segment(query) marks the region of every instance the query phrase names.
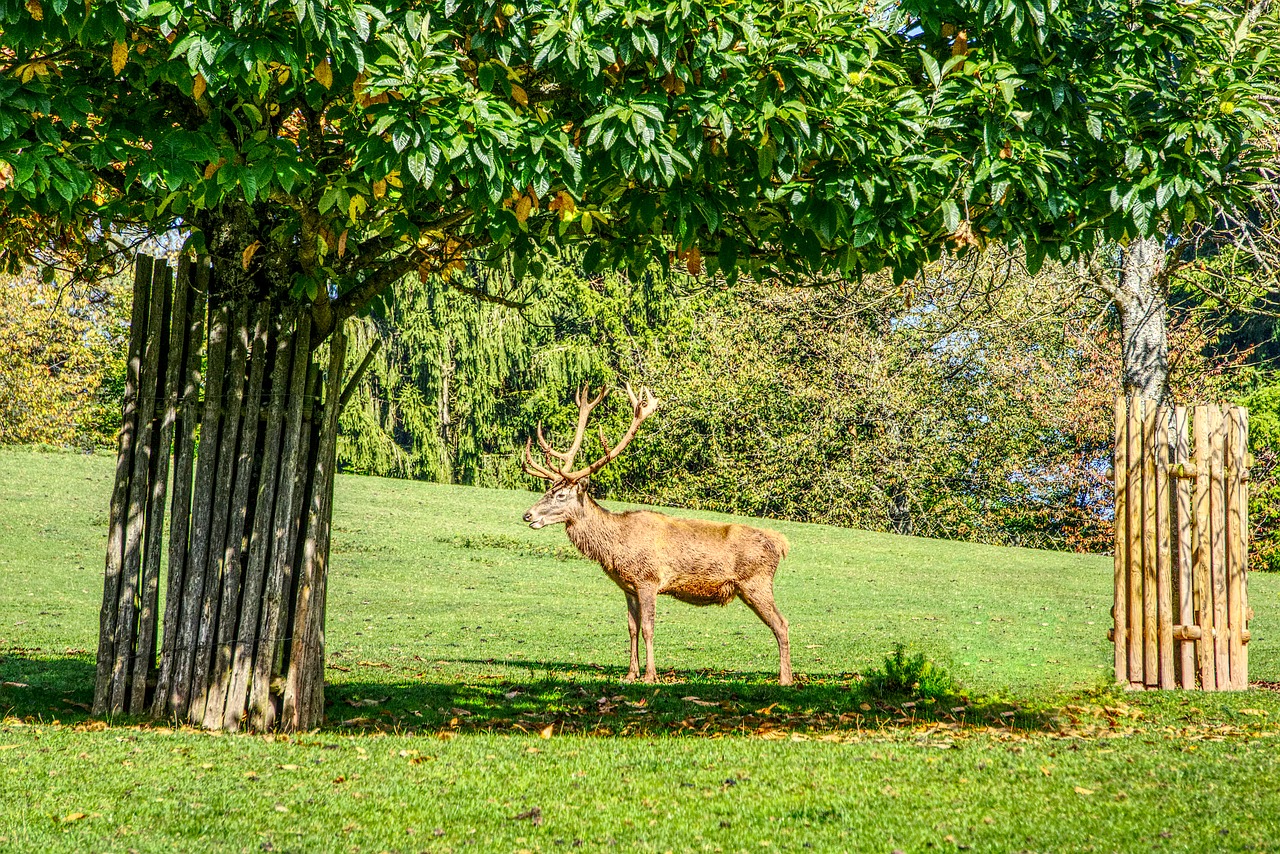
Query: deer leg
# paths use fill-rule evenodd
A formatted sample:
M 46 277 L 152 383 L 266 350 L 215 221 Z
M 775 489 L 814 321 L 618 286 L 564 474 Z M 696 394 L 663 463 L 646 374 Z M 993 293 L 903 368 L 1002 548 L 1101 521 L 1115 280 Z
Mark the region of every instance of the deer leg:
M 641 630 L 645 646 L 646 656 L 646 664 L 643 682 L 648 683 L 656 682 L 656 671 L 654 661 L 653 642 L 656 608 L 656 590 L 648 590 L 637 590 L 637 597 L 641 620 Z
M 635 594 L 625 591 L 628 613 L 628 625 L 630 644 L 630 655 L 629 668 L 623 682 L 634 682 L 639 674 L 638 649 L 640 618 L 640 607 L 638 598 Z
M 757 582 L 739 586 L 739 596 L 744 602 L 772 631 L 778 644 L 780 661 L 779 684 L 784 686 L 792 684 L 793 678 L 790 655 L 788 622 L 777 608 L 774 599 L 771 580 L 765 580 L 764 584 Z

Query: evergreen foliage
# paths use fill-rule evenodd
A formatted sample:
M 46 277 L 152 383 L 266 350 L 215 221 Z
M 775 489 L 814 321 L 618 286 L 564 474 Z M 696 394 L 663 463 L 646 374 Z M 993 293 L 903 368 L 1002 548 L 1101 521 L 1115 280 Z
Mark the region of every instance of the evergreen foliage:
M 575 263 L 550 262 L 542 279 L 523 287 L 489 280 L 478 287 L 508 294 L 503 302 L 479 300 L 439 277 L 407 277 L 395 286 L 392 295 L 361 321 L 348 354 L 352 363 L 362 358 L 376 337 L 384 343 L 343 417 L 339 458 L 349 470 L 486 486 L 528 486 L 515 454 L 541 421 L 550 435 L 572 431 L 574 414 L 563 405 L 581 383 L 617 385 L 624 380 L 655 381 L 646 368 L 646 357 L 659 339 L 671 341 L 686 336 L 695 320 L 691 308 L 707 299 L 686 277 L 648 273 L 631 279 L 617 272 L 587 277 Z M 606 431 L 627 423 L 624 414 L 605 405 L 598 416 Z M 607 470 L 598 479 L 608 486 L 615 478 Z

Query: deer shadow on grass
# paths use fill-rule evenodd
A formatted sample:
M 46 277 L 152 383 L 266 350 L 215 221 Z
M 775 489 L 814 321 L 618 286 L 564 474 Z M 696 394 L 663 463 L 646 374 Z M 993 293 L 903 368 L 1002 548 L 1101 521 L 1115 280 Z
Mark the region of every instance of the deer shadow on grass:
M 1051 711 L 1021 709 L 1009 703 L 957 693 L 942 697 L 881 696 L 869 690 L 856 674 L 810 674 L 791 687 L 776 684 L 776 672 L 660 671 L 658 684 L 621 683 L 624 667 L 592 666 L 563 662 L 499 662 L 494 660 L 456 659 L 439 664 L 490 668 L 467 679 L 433 679 L 425 673 L 405 678 L 383 671 L 385 680 L 359 678 L 364 674 L 332 673 L 326 687 L 326 729 L 335 732 L 406 732 L 443 736 L 476 732 L 545 734 L 581 734 L 606 737 L 761 735 L 819 737 L 898 730 L 936 723 L 941 728 L 997 726 L 1025 731 L 1051 731 L 1056 728 Z M 73 725 L 89 721 L 96 665 L 90 655 L 44 655 L 38 650 L 0 651 L 0 717 Z M 116 723 L 142 723 L 127 717 Z

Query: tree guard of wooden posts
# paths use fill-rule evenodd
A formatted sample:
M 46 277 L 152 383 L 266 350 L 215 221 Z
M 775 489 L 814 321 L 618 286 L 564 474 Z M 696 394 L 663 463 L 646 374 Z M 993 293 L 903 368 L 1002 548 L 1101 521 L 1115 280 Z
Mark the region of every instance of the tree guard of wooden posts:
M 322 722 L 325 600 L 338 416 L 344 396 L 340 382 L 347 344 L 340 324 L 331 336 L 324 365 L 314 357 L 310 315 L 288 304 L 276 305 L 251 295 L 209 294 L 210 268 L 183 258 L 175 275 L 166 262 L 138 256 L 124 408 L 110 518 L 93 713 L 146 714 L 214 729 L 309 729 Z
M 1248 688 L 1248 621 L 1252 616 L 1247 595 L 1248 523 L 1248 421 L 1245 409 L 1231 406 L 1164 406 L 1137 397 L 1117 400 L 1115 410 L 1115 511 L 1113 640 L 1116 681 L 1133 689 L 1166 688 L 1241 690 Z

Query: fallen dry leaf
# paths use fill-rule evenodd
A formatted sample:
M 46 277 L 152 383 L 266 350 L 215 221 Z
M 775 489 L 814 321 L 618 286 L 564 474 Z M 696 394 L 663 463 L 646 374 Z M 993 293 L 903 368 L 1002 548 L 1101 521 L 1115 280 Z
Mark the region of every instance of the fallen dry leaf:
M 553 723 L 541 729 L 539 733 L 541 738 L 546 739 L 550 739 L 554 733 L 555 724 Z
M 1075 786 L 1074 789 L 1075 792 L 1083 796 L 1088 796 L 1094 794 L 1094 790 L 1089 789 L 1079 786 Z
M 539 826 L 543 823 L 542 812 L 540 807 L 535 806 L 530 809 L 513 817 L 512 820 L 529 820 L 534 826 Z

